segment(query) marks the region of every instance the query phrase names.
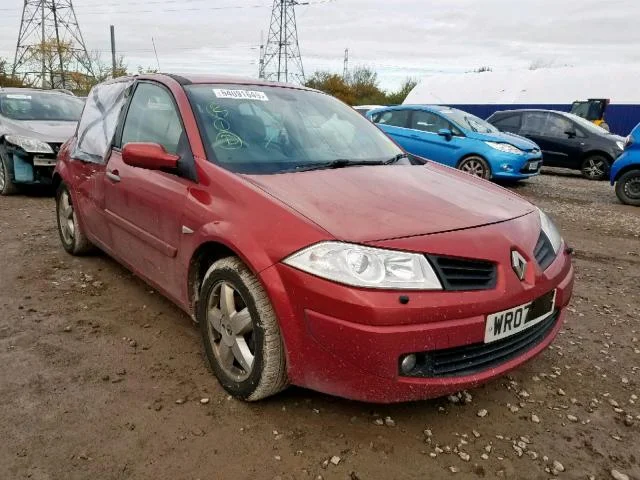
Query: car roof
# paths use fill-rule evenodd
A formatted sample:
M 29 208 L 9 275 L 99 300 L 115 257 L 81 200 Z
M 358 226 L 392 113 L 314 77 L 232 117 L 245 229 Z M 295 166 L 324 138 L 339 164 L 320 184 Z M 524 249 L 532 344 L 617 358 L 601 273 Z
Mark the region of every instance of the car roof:
M 440 105 L 414 104 L 402 104 L 398 105 L 376 108 L 376 110 L 423 110 L 435 112 L 449 111 L 454 110 L 452 111 L 459 110 L 448 106 Z
M 518 113 L 531 112 L 554 113 L 565 115 L 567 115 L 569 112 L 547 109 L 511 109 L 507 110 L 498 110 L 494 112 L 491 116 L 497 114 Z
M 109 80 L 103 83 L 109 83 L 122 81 L 143 80 L 153 80 L 165 82 L 171 79 L 182 85 L 203 84 L 230 84 L 278 87 L 312 91 L 318 91 L 304 86 L 281 82 L 277 82 L 249 77 L 219 74 L 169 73 L 154 73 L 152 74 L 130 75 Z

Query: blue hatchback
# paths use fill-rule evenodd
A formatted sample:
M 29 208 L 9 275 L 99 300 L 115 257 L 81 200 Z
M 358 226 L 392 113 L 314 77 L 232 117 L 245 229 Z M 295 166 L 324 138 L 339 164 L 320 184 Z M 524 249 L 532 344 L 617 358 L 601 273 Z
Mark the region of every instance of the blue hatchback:
M 475 116 L 460 110 L 442 106 L 400 105 L 370 111 L 365 115 L 408 152 L 459 169 L 476 176 L 488 179 L 503 179 L 518 180 L 528 178 L 539 173 L 542 162 L 542 155 L 538 146 L 531 141 L 517 135 L 501 132 L 489 123 Z
M 611 184 L 615 186 L 616 193 L 621 202 L 631 205 L 640 206 L 640 124 L 638 124 L 626 139 L 624 151 L 616 160 L 613 164 L 610 171 L 610 178 Z

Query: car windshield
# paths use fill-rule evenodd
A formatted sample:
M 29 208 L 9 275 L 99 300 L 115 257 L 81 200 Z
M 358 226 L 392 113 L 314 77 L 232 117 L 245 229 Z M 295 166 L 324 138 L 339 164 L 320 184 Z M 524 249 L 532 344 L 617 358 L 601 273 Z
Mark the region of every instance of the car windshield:
M 570 113 L 565 113 L 566 116 L 576 123 L 582 128 L 592 133 L 600 135 L 610 135 L 611 133 L 605 129 L 598 126 L 593 123 L 592 122 L 581 117 Z
M 403 152 L 376 127 L 356 111 L 330 96 L 313 91 L 267 86 L 197 84 L 185 87 L 197 120 L 209 159 L 226 169 L 239 173 L 266 174 L 308 169 L 335 161 L 366 163 L 378 163 L 392 159 Z
M 478 133 L 499 133 L 498 129 L 489 123 L 473 115 L 463 111 L 454 109 L 447 109 L 445 110 L 439 110 L 439 113 L 455 124 L 464 129 L 471 130 Z
M 84 102 L 73 96 L 67 94 L 27 91 L 23 93 L 4 93 L 0 94 L 0 115 L 1 115 L 13 120 L 36 121 L 40 120 L 53 121 L 79 121 L 82 111 Z

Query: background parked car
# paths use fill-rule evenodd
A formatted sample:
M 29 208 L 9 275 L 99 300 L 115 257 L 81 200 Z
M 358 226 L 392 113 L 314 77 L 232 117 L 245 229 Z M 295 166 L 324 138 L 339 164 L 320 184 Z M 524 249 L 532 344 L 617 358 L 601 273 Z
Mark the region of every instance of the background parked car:
M 482 178 L 506 179 L 517 180 L 527 178 L 538 174 L 542 163 L 541 151 L 535 143 L 519 136 L 503 133 L 485 121 L 463 111 L 441 106 L 402 105 L 369 111 L 366 115 L 408 152 L 453 167 Z
M 611 169 L 610 181 L 615 187 L 616 193 L 621 202 L 631 205 L 640 206 L 640 124 L 638 124 L 627 138 L 625 144 L 625 149 L 621 156 L 615 161 Z
M 382 108 L 384 106 L 378 105 L 360 105 L 352 107 L 359 113 L 365 117 L 366 113 L 370 111 L 378 108 Z
M 535 141 L 541 148 L 545 165 L 580 170 L 585 178 L 595 180 L 602 180 L 608 177 L 610 166 L 623 150 L 624 138 L 613 134 L 585 119 L 569 113 L 550 110 L 507 110 L 494 113 L 486 120 L 502 131 L 515 133 Z
M 15 193 L 21 184 L 50 184 L 59 148 L 66 140 L 72 136 L 82 112 L 84 102 L 67 91 L 48 91 L 19 88 L 0 88 L 0 194 L 5 195 Z

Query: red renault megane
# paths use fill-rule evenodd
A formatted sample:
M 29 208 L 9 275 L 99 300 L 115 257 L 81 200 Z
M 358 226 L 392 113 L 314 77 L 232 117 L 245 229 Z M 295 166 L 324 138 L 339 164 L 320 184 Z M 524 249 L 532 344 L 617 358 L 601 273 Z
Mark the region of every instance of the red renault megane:
M 84 254 L 95 246 L 116 259 L 188 312 L 199 324 L 208 360 L 223 388 L 244 400 L 259 400 L 293 384 L 344 397 L 375 402 L 394 402 L 429 398 L 472 387 L 515 368 L 545 349 L 560 330 L 573 287 L 573 271 L 568 248 L 551 220 L 538 208 L 508 191 L 464 173 L 406 154 L 363 116 L 328 95 L 302 87 L 217 76 L 198 77 L 157 74 L 119 79 L 96 86 L 89 95 L 76 135 L 62 147 L 55 172 L 58 226 L 63 247 L 71 254 Z

